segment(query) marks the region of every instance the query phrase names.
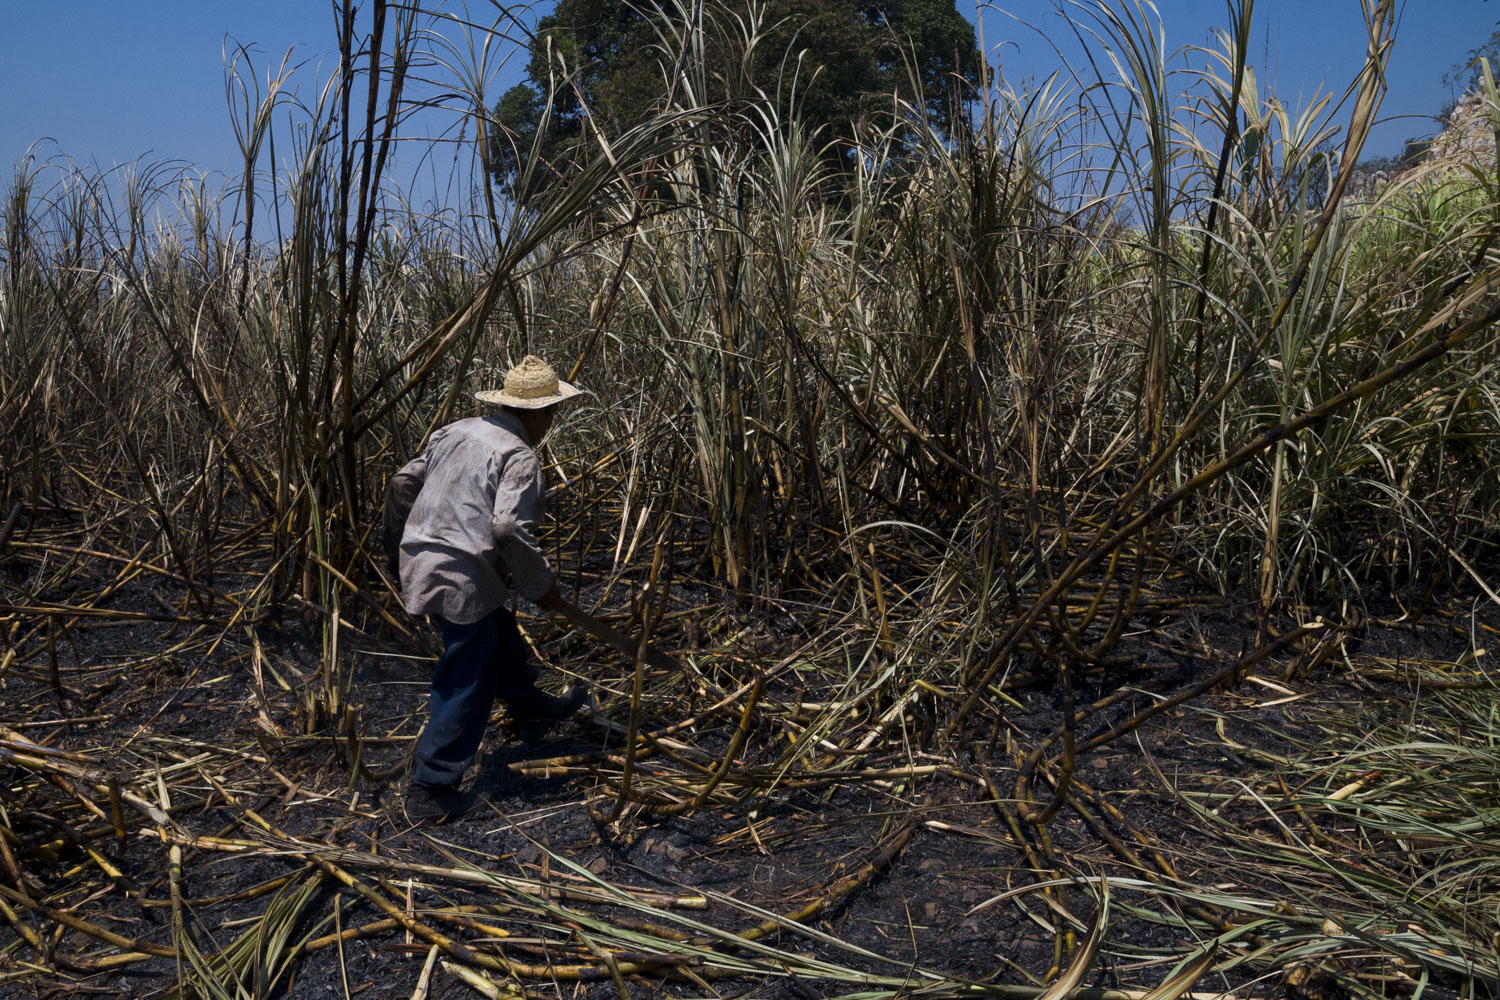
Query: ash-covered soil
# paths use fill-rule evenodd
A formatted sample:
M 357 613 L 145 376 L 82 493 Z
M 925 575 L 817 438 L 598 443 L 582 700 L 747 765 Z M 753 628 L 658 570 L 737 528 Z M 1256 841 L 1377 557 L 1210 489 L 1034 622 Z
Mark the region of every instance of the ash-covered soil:
M 956 735 L 941 736 L 945 692 L 916 699 L 874 746 L 860 746 L 862 732 L 807 735 L 819 706 L 841 697 L 838 687 L 792 670 L 772 676 L 722 782 L 697 807 L 690 804 L 731 746 L 745 700 L 724 697 L 751 666 L 781 662 L 815 625 L 777 607 L 738 607 L 700 586 L 662 642 L 690 664 L 684 679 L 646 671 L 638 730 L 652 736 L 630 761 L 633 794 L 619 812 L 632 666 L 587 638 L 534 618 L 523 619 L 555 686 L 574 678 L 594 684 L 597 703 L 538 747 L 518 744 L 499 708 L 471 781 L 482 807 L 461 822 L 416 831 L 401 814 L 407 754 L 425 719 L 425 672 L 438 640 L 423 622 L 403 637 L 371 615 L 352 615 L 331 652 L 322 609 L 296 605 L 251 623 L 195 602 L 170 580 L 128 584 L 88 614 L 11 612 L 0 688 L 7 907 L 0 943 L 0 997 L 163 996 L 193 977 L 192 958 L 138 955 L 142 944 L 170 948 L 185 935 L 199 957 L 246 947 L 270 960 L 236 965 L 239 980 L 266 996 L 412 998 L 435 932 L 491 964 L 480 973 L 538 996 L 823 996 L 969 982 L 1024 986 L 1050 982 L 1074 956 L 1099 913 L 1100 875 L 1112 880 L 1112 919 L 1084 984 L 1129 990 L 1155 987 L 1225 914 L 1182 917 L 1180 904 L 1142 886 L 1162 880 L 1303 905 L 1296 886 L 1259 881 L 1184 803 L 1183 791 L 1221 795 L 1300 748 L 1335 707 L 1354 727 L 1413 710 L 1419 696 L 1395 668 L 1370 680 L 1350 663 L 1455 660 L 1469 648 L 1464 622 L 1368 624 L 1319 662 L 1309 642 L 1255 667 L 1257 676 L 1161 714 L 1078 759 L 1068 802 L 1042 827 L 1016 813 L 1018 767 L 1062 720 L 1060 688 L 1023 673 Z M 1150 615 L 1118 665 L 1079 676 L 1074 705 L 1116 699 L 1077 727 L 1082 742 L 1235 661 L 1254 632 L 1244 607 L 1210 599 Z M 1310 995 L 1294 982 L 1258 982 L 1249 964 L 1205 979 L 1199 992 L 1245 987 L 1248 995 Z M 1022 790 L 1048 802 L 1062 762 L 1054 742 Z M 439 964 L 427 985 L 431 997 L 475 997 L 474 986 Z M 107 788 L 92 781 L 111 777 L 129 794 L 119 838 Z M 735 961 L 693 960 L 649 946 L 684 942 Z M 789 744 L 822 739 L 799 767 L 778 771 Z M 77 594 L 108 585 L 81 568 Z M 250 933 L 276 927 L 280 949 Z M 871 717 L 891 705 L 889 694 L 870 703 Z M 400 927 L 390 905 L 423 930 Z

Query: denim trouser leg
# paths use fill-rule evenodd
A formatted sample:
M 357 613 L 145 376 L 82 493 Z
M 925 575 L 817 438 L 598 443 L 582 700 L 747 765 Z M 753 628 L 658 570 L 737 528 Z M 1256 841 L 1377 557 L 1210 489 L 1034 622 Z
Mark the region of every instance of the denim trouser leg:
M 435 669 L 430 691 L 430 719 L 416 749 L 415 781 L 447 785 L 457 784 L 472 762 L 479 745 L 496 695 L 510 692 L 520 685 L 529 687 L 536 675 L 512 613 L 502 607 L 474 624 L 458 625 L 439 618 L 445 647 Z

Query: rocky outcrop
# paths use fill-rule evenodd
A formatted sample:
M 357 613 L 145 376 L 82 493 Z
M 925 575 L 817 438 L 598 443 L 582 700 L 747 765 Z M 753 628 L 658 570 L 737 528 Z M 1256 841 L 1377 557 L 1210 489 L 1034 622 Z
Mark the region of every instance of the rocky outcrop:
M 1472 164 L 1487 169 L 1494 169 L 1496 162 L 1495 124 L 1492 120 L 1483 98 L 1478 92 L 1471 92 L 1459 100 L 1448 117 L 1448 122 L 1443 131 L 1436 136 L 1424 157 L 1422 162 L 1436 165 L 1447 164 L 1457 165 Z
M 1414 170 L 1421 169 L 1426 175 L 1440 178 L 1468 166 L 1476 166 L 1484 170 L 1494 170 L 1496 165 L 1496 125 L 1481 93 L 1475 91 L 1464 95 L 1447 115 L 1444 129 L 1423 146 L 1422 140 L 1409 140 L 1404 157 L 1363 163 L 1350 176 L 1343 195 L 1346 202 L 1362 204 L 1372 203 L 1391 181 L 1404 177 Z

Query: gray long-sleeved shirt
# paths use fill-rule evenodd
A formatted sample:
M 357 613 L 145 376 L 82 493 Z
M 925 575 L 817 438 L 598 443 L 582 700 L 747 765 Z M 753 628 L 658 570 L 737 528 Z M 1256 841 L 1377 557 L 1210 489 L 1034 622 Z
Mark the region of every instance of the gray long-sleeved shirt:
M 488 417 L 459 420 L 434 432 L 425 450 L 395 474 L 387 490 L 386 532 L 400 531 L 399 571 L 406 610 L 412 614 L 436 614 L 456 624 L 472 624 L 504 604 L 511 594 L 502 571 L 507 571 L 516 591 L 532 601 L 546 594 L 555 578 L 535 535 L 545 512 L 540 465 L 522 426 L 514 416 L 499 409 Z

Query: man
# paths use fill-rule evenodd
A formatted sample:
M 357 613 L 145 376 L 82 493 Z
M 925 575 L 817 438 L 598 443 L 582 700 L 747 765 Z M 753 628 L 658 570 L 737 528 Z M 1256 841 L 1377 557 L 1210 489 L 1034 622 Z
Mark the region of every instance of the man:
M 458 788 L 477 751 L 496 696 L 506 703 L 526 742 L 540 742 L 552 724 L 573 714 L 585 698 L 579 686 L 560 696 L 547 695 L 535 686 L 537 674 L 508 603 L 512 589 L 549 612 L 563 605 L 554 576 L 535 534 L 544 514 L 543 481 L 535 449 L 550 428 L 559 403 L 579 393 L 542 360 L 529 355 L 506 375 L 503 390 L 477 392 L 476 399 L 497 406 L 492 415 L 461 420 L 435 431 L 424 451 L 395 474 L 388 488 L 385 516 L 386 550 L 397 557 L 405 607 L 412 615 L 432 615 L 440 623 L 444 647 L 431 683 L 428 724 L 417 745 L 415 772 L 404 803 L 409 820 L 421 826 L 458 817 L 473 806 L 474 796 Z

